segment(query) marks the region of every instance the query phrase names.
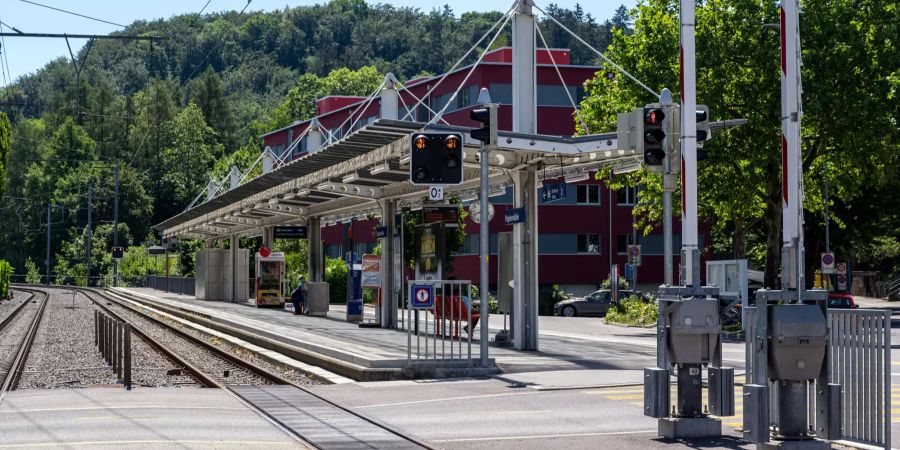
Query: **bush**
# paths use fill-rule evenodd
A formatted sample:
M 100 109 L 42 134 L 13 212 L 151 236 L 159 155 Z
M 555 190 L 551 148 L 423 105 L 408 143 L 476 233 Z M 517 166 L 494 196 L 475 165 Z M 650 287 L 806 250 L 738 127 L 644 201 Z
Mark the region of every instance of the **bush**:
M 10 285 L 10 280 L 12 275 L 13 269 L 11 265 L 5 260 L 0 260 L 0 299 L 5 299 L 10 297 L 10 293 L 9 289 Z
M 560 301 L 565 300 L 571 297 L 570 294 L 562 290 L 558 284 L 554 284 L 552 285 L 542 285 L 539 289 L 539 315 L 553 315 L 553 308 L 554 304 Z
M 40 274 L 36 265 L 29 257 L 25 262 L 26 272 L 25 280 L 26 284 L 31 284 L 33 285 L 40 284 L 42 280 L 41 274 Z
M 495 314 L 499 313 L 499 305 L 497 297 L 496 299 L 489 291 L 488 296 L 489 314 Z M 472 300 L 480 300 L 479 286 L 473 284 L 471 287 Z
M 329 283 L 329 295 L 330 303 L 346 303 L 347 299 L 347 287 L 349 270 L 345 262 L 339 258 L 326 258 L 325 275 L 325 281 Z
M 639 296 L 631 296 L 611 306 L 607 313 L 605 320 L 609 323 L 615 323 L 633 326 L 649 326 L 657 323 L 659 310 L 656 302 L 643 302 Z
M 618 279 L 618 286 L 619 290 L 626 290 L 630 289 L 630 283 L 621 275 Z M 610 277 L 609 276 L 599 284 L 599 289 L 610 289 L 612 283 Z

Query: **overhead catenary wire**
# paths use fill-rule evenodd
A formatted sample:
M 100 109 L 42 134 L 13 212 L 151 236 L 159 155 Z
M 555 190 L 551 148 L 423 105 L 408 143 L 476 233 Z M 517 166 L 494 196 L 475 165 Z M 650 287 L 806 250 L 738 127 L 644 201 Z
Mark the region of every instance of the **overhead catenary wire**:
M 482 61 L 484 57 L 502 32 L 504 27 L 511 17 L 512 13 L 507 13 L 503 21 L 494 36 L 479 56 L 457 88 L 441 109 L 436 116 L 431 119 L 427 124 L 432 124 L 437 119 L 441 118 L 450 105 L 456 98 L 460 90 L 465 86 L 477 67 Z
M 126 25 L 124 25 L 106 20 L 90 16 L 59 8 L 39 3 L 29 0 L 19 0 L 22 2 L 45 8 L 76 16 L 95 21 L 112 25 L 117 26 L 122 28 L 126 28 Z
M 536 4 L 532 2 L 532 5 L 546 17 L 576 39 L 579 42 L 584 45 L 617 70 L 625 75 L 641 87 L 646 90 L 657 98 L 659 98 L 660 94 L 649 87 L 606 56 L 560 22 L 554 17 L 545 11 Z
M 535 28 L 539 37 L 548 53 L 551 62 L 558 76 L 566 95 L 575 111 L 575 115 L 579 121 L 586 134 L 590 134 L 588 127 L 581 114 L 581 112 L 571 94 L 558 66 L 555 61 L 555 58 L 542 33 L 539 26 L 536 25 Z
M 448 77 L 485 39 L 493 33 L 494 29 L 498 27 L 500 23 L 508 20 L 510 14 L 515 8 L 518 2 L 514 2 L 502 17 L 497 20 L 451 67 L 438 81 L 438 82 L 427 91 L 417 103 L 413 105 L 412 110 L 416 108 L 426 100 Z M 400 120 L 406 120 L 410 113 L 408 113 Z

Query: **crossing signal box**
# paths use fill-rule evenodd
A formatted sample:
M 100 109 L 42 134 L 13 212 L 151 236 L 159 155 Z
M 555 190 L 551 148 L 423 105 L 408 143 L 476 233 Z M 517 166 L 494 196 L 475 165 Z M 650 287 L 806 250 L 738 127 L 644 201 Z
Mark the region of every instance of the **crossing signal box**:
M 647 166 L 662 166 L 666 153 L 663 142 L 666 137 L 666 132 L 664 128 L 665 113 L 661 107 L 645 107 L 643 110 L 643 145 L 644 161 Z
M 410 182 L 415 185 L 455 185 L 463 182 L 463 166 L 462 135 L 457 133 L 418 133 L 413 136 L 410 163 Z

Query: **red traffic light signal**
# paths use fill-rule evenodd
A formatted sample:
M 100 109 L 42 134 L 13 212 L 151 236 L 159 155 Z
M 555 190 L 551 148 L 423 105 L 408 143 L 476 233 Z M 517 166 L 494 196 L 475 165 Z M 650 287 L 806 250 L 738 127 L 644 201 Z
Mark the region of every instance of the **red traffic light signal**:
M 645 124 L 650 125 L 658 126 L 662 124 L 663 119 L 665 118 L 665 114 L 662 109 L 658 108 L 645 108 L 644 113 L 644 120 Z

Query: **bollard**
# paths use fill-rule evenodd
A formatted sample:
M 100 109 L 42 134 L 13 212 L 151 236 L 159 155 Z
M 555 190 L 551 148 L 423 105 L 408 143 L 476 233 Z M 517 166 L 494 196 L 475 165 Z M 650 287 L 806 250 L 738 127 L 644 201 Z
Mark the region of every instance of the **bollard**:
M 132 370 L 131 333 L 131 328 L 130 324 L 126 323 L 124 325 L 124 334 L 123 338 L 124 344 L 124 377 L 123 381 L 126 389 L 131 391 L 132 379 Z
M 121 347 L 122 335 L 121 322 L 115 319 L 114 324 L 114 339 L 113 343 L 114 347 L 114 372 L 116 375 L 117 379 L 121 379 L 121 352 L 122 348 Z
M 100 349 L 101 356 L 103 357 L 104 361 L 107 361 L 106 348 L 107 333 L 106 324 L 106 316 L 101 314 L 100 319 L 100 332 L 101 336 Z
M 98 311 L 94 309 L 94 330 L 95 346 L 99 346 L 99 336 L 98 315 Z

